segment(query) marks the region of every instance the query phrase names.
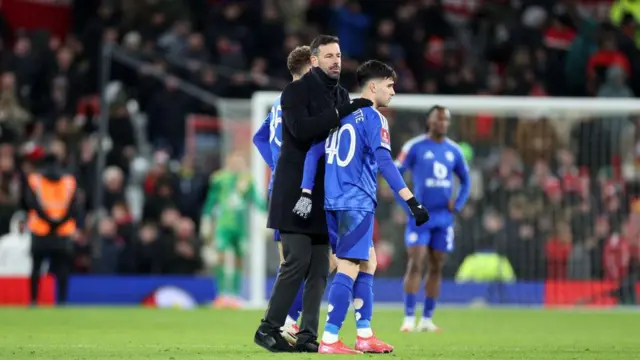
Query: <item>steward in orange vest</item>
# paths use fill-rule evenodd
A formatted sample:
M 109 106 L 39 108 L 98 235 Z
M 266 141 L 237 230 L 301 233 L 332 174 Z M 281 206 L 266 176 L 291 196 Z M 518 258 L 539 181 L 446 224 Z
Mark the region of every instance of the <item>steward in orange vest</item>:
M 72 249 L 72 237 L 76 230 L 76 201 L 77 185 L 75 177 L 65 172 L 57 163 L 56 157 L 51 154 L 45 157 L 43 167 L 38 171 L 27 175 L 27 184 L 25 194 L 25 200 L 28 210 L 27 226 L 32 236 L 32 243 L 31 252 L 33 259 L 33 266 L 31 276 L 31 301 L 34 306 L 38 298 L 39 279 L 41 265 L 46 258 L 50 260 L 50 269 L 56 277 L 58 302 L 63 304 L 66 300 L 67 285 L 71 265 Z

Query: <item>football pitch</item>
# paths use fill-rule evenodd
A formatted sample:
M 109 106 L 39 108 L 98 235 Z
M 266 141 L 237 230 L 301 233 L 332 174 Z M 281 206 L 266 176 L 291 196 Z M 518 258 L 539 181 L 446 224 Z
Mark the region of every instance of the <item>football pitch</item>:
M 253 345 L 253 334 L 263 312 L 257 311 L 200 309 L 196 310 L 167 310 L 136 308 L 96 308 L 33 309 L 13 308 L 0 308 L 0 359 L 158 359 L 177 360 L 200 359 L 273 359 L 278 358 L 309 359 L 327 356 L 314 354 L 271 354 Z M 640 312 L 629 310 L 594 311 L 589 310 L 489 309 L 448 309 L 438 309 L 436 321 L 444 330 L 440 333 L 400 333 L 398 329 L 403 315 L 401 310 L 379 309 L 374 318 L 374 325 L 377 335 L 395 346 L 395 353 L 382 355 L 359 355 L 355 356 L 406 359 L 580 359 L 640 359 Z M 348 316 L 343 333 L 345 343 L 354 343 L 354 320 Z M 331 355 L 334 359 L 354 357 Z

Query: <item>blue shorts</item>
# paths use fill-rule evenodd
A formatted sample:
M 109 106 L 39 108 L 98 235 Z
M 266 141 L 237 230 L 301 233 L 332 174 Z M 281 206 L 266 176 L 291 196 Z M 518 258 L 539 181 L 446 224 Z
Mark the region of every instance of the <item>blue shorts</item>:
M 424 224 L 419 227 L 415 225 L 415 222 L 409 221 L 406 227 L 405 236 L 405 243 L 406 247 L 421 246 L 427 246 L 437 251 L 448 253 L 454 250 L 454 234 L 453 225 L 447 226 L 428 227 L 429 223 Z
M 328 210 L 326 214 L 328 231 L 332 250 L 336 257 L 342 259 L 348 259 L 368 261 L 369 257 L 370 249 L 373 245 L 374 214 L 369 212 L 344 210 Z

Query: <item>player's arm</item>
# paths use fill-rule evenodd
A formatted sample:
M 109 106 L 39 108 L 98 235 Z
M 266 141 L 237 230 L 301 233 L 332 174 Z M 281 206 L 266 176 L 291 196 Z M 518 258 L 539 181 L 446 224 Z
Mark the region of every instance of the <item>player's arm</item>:
M 281 102 L 283 121 L 285 125 L 289 130 L 293 137 L 299 141 L 311 141 L 315 138 L 322 138 L 326 137 L 331 129 L 340 126 L 340 119 L 346 117 L 354 111 L 362 107 L 371 106 L 370 100 L 356 99 L 353 103 L 347 102 L 337 107 L 328 108 L 323 112 L 315 116 L 311 116 L 307 109 L 310 95 L 306 84 L 301 81 L 294 81 L 285 88 L 281 96 Z
M 429 218 L 428 212 L 423 206 L 419 204 L 412 192 L 408 188 L 398 169 L 397 169 L 391 156 L 390 137 L 387 120 L 378 114 L 374 114 L 372 119 L 366 119 L 368 125 L 366 129 L 367 139 L 370 148 L 374 149 L 374 154 L 380 171 L 382 175 L 394 192 L 398 194 L 406 203 L 411 213 L 416 218 L 416 224 L 420 225 L 427 222 Z
M 307 153 L 304 164 L 303 173 L 303 177 L 301 186 L 302 192 L 307 193 L 311 193 L 314 186 L 315 177 L 317 170 L 317 166 L 319 159 L 323 156 L 325 147 L 325 142 L 323 141 L 312 146 Z
M 250 180 L 250 183 L 248 193 L 249 202 L 250 202 L 255 205 L 258 209 L 262 211 L 266 211 L 266 203 L 263 198 L 259 195 L 254 182 Z
M 217 179 L 217 175 L 213 174 L 210 179 L 209 188 L 207 193 L 207 197 L 203 209 L 203 216 L 212 216 L 213 211 L 214 207 L 218 204 L 220 192 Z
M 322 156 L 324 154 L 325 142 L 323 141 L 313 145 L 307 153 L 305 160 L 303 171 L 303 177 L 301 187 L 301 195 L 293 210 L 294 214 L 305 219 L 310 215 L 312 207 L 312 200 L 311 195 L 317 170 L 318 161 Z
M 403 174 L 408 170 L 412 171 L 413 167 L 416 162 L 416 155 L 415 146 L 413 146 L 413 141 L 407 141 L 403 146 L 395 162 L 395 165 L 401 174 Z
M 270 144 L 269 145 L 270 134 L 270 130 L 271 112 L 264 121 L 253 137 L 253 143 L 271 170 L 273 171 L 275 165 L 273 162 Z
M 457 197 L 454 204 L 454 208 L 455 212 L 459 212 L 464 206 L 469 198 L 471 186 L 471 180 L 468 166 L 465 159 L 460 151 L 456 151 L 456 161 L 454 167 L 454 173 L 459 177 L 460 186 Z

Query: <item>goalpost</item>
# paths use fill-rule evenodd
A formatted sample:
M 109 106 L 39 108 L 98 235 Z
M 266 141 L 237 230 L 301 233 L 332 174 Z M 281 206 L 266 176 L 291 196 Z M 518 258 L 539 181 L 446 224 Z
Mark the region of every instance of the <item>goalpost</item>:
M 423 118 L 426 112 L 433 104 L 449 107 L 454 117 L 459 116 L 486 114 L 493 116 L 526 117 L 551 117 L 558 125 L 559 133 L 564 136 L 571 125 L 585 117 L 606 116 L 626 116 L 640 114 L 640 100 L 628 99 L 578 98 L 520 97 L 468 96 L 401 95 L 393 97 L 389 111 L 408 111 L 416 118 Z M 266 304 L 267 284 L 267 246 L 272 246 L 272 240 L 266 238 L 264 217 L 258 216 L 254 208 L 251 218 L 251 241 L 249 255 L 249 305 L 253 307 L 262 307 Z M 251 100 L 251 120 L 253 133 L 262 124 L 273 102 L 279 94 L 278 92 L 255 92 Z M 251 170 L 259 193 L 267 194 L 267 167 L 257 150 L 253 148 L 251 155 Z M 351 94 L 352 99 L 360 96 L 357 94 Z M 456 138 L 457 141 L 465 141 L 465 138 Z M 393 121 L 403 121 L 400 117 Z

